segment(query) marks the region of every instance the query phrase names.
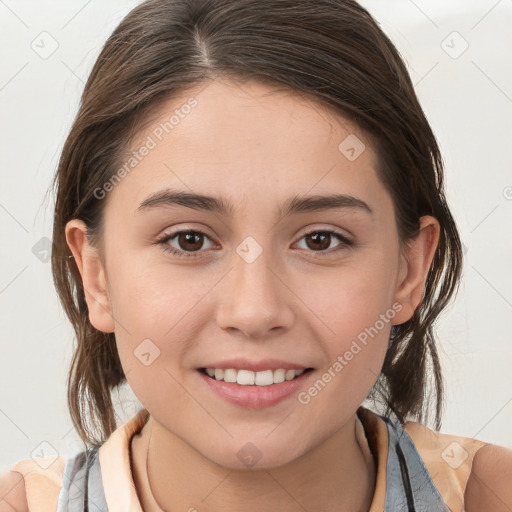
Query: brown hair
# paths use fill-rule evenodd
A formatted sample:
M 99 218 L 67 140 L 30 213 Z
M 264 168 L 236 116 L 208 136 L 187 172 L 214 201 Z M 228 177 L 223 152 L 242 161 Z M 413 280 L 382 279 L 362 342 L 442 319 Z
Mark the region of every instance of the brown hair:
M 382 372 L 369 396 L 385 405 L 387 415 L 395 415 L 399 420 L 427 418 L 430 405 L 434 405 L 436 428 L 441 426 L 443 383 L 433 330 L 434 323 L 458 287 L 462 264 L 461 241 L 444 195 L 443 164 L 437 142 L 415 94 L 411 80 L 399 53 L 369 13 L 353 0 L 147 0 L 132 10 L 122 21 L 104 45 L 85 86 L 77 115 L 63 149 L 53 185 L 56 197 L 53 233 L 52 271 L 57 292 L 76 333 L 77 343 L 68 377 L 68 400 L 72 421 L 84 443 L 99 447 L 117 427 L 111 391 L 126 381 L 118 355 L 114 333 L 102 333 L 90 325 L 81 277 L 65 240 L 65 224 L 74 217 L 86 222 L 89 242 L 101 247 L 102 203 L 93 193 L 113 176 L 132 139 L 149 113 L 164 101 L 206 80 L 225 77 L 234 80 L 259 80 L 305 94 L 356 123 L 369 137 L 378 156 L 379 177 L 393 198 L 398 232 L 402 244 L 417 234 L 421 215 L 433 215 L 441 225 L 440 240 L 428 275 L 422 300 L 409 321 L 392 328 Z M 428 398 L 433 383 L 433 404 Z

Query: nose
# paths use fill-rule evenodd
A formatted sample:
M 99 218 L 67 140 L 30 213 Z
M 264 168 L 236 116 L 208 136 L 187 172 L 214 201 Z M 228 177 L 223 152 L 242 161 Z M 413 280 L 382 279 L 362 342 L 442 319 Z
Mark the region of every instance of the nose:
M 249 338 L 261 338 L 269 335 L 270 331 L 280 332 L 292 326 L 294 316 L 292 304 L 293 295 L 284 282 L 283 273 L 272 267 L 272 263 L 264 251 L 254 262 L 248 262 L 236 255 L 233 261 L 233 267 L 223 281 L 222 286 L 219 290 L 219 302 L 217 306 L 217 323 L 222 329 L 243 335 Z

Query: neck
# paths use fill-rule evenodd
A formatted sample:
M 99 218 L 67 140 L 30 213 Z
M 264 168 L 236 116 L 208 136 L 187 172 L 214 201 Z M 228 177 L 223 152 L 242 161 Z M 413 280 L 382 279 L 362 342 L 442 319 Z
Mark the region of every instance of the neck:
M 143 510 L 150 512 L 173 511 L 230 512 L 234 511 L 257 512 L 270 509 L 285 512 L 302 512 L 306 510 L 323 510 L 329 512 L 369 510 L 375 487 L 376 470 L 371 455 L 359 445 L 355 430 L 356 415 L 349 422 L 322 443 L 299 458 L 285 465 L 267 469 L 237 470 L 221 466 L 204 457 L 185 442 L 159 425 L 150 417 L 141 434 L 132 440 L 135 485 L 139 494 Z

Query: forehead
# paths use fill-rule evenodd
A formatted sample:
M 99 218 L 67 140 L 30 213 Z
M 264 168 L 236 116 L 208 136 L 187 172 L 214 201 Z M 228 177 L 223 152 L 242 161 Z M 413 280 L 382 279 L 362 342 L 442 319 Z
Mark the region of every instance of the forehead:
M 243 83 L 214 81 L 191 88 L 159 105 L 144 122 L 130 146 L 130 152 L 120 164 L 126 169 L 125 176 L 110 194 L 111 201 L 117 196 L 116 203 L 122 202 L 127 209 L 135 210 L 149 194 L 165 187 L 229 198 L 238 211 L 254 198 L 262 204 L 269 201 L 282 203 L 290 197 L 309 193 L 322 194 L 333 191 L 356 195 L 364 193 L 368 201 L 377 201 L 384 192 L 376 174 L 375 155 L 367 137 L 358 127 L 313 99 L 286 88 L 273 86 L 254 81 Z

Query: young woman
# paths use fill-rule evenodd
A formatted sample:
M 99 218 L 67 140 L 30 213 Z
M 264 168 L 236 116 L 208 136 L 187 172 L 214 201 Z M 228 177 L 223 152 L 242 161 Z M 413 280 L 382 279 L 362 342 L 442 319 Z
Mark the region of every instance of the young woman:
M 56 287 L 78 341 L 70 372 L 68 395 L 72 420 L 87 449 L 71 458 L 20 460 L 1 481 L 4 498 L 0 510 L 63 511 L 339 511 L 512 511 L 512 453 L 483 441 L 439 433 L 442 408 L 442 378 L 432 326 L 458 288 L 462 265 L 461 242 L 444 194 L 443 168 L 438 146 L 397 51 L 366 10 L 352 0 L 148 0 L 130 12 L 107 41 L 85 86 L 79 112 L 64 147 L 55 181 L 56 196 L 52 264 Z M 127 381 L 144 408 L 118 428 L 110 392 Z M 426 427 L 429 411 L 434 413 L 434 428 Z

